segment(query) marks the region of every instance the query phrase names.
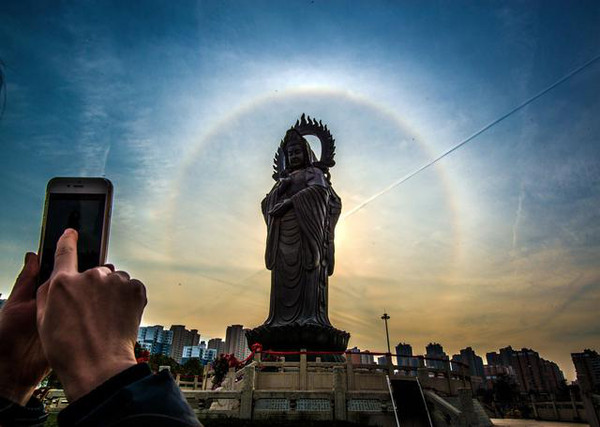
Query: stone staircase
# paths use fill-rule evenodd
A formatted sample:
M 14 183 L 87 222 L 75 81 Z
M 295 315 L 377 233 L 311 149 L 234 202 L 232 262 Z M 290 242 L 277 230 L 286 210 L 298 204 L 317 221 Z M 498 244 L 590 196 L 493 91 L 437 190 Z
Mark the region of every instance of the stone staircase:
M 449 426 L 490 427 L 493 425 L 488 415 L 478 400 L 473 398 L 467 398 L 463 396 L 449 397 L 443 397 L 429 390 L 425 392 L 426 399 L 431 408 L 432 415 L 432 420 L 435 427 Z

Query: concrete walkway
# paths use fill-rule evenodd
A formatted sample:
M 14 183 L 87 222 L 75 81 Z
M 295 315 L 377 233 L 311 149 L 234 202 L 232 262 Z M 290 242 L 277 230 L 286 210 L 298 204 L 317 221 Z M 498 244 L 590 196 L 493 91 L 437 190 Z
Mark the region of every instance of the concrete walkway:
M 589 427 L 589 424 L 580 423 L 564 422 L 543 421 L 522 419 L 496 419 L 492 418 L 491 420 L 494 426 L 511 427 Z

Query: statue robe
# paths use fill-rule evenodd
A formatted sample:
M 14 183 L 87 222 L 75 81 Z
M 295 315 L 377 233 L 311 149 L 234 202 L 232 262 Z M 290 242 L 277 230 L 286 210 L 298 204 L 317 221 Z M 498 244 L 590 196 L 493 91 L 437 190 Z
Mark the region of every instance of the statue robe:
M 274 326 L 315 324 L 325 326 L 331 326 L 327 311 L 327 294 L 328 276 L 333 273 L 334 259 L 333 231 L 341 210 L 341 200 L 326 181 L 322 171 L 315 167 L 310 166 L 292 174 L 292 184 L 285 190 L 279 181 L 262 202 L 262 209 L 268 229 L 266 254 L 265 258 L 267 268 L 272 271 L 270 307 L 269 316 L 265 324 Z M 292 207 L 281 216 L 273 217 L 268 214 L 276 204 L 287 198 L 291 199 Z

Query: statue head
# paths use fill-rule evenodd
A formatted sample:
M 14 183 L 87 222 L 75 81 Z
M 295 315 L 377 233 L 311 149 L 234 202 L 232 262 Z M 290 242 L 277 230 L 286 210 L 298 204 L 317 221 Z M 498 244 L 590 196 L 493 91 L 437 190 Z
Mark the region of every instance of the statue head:
M 283 142 L 282 147 L 285 157 L 285 166 L 287 170 L 295 170 L 307 167 L 314 162 L 315 157 L 308 142 L 296 129 L 292 128 L 287 132 Z

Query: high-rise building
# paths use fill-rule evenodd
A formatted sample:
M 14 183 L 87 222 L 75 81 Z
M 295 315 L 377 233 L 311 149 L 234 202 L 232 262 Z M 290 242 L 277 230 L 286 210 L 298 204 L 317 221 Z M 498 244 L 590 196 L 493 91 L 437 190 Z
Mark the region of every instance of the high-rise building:
M 511 346 L 506 346 L 508 347 L 502 348 L 499 350 L 499 354 L 498 365 L 507 366 L 512 366 L 513 355 L 514 351 Z
M 600 394 L 600 355 L 595 351 L 590 349 L 586 349 L 580 353 L 571 353 L 571 357 L 577 374 L 577 380 L 582 391 L 590 393 Z
M 166 331 L 162 325 L 154 325 L 156 326 L 143 327 L 139 327 L 137 340 L 141 346 L 150 352 L 150 354 L 161 354 L 166 356 L 170 355 L 173 336 L 172 331 Z
M 406 343 L 400 343 L 395 347 L 397 360 L 397 365 L 400 366 L 415 368 L 408 371 L 408 375 L 415 376 L 417 375 L 417 369 L 415 369 L 419 367 L 419 360 L 417 357 L 413 357 L 413 353 L 412 346 Z
M 187 330 L 185 325 L 172 325 L 170 329 L 173 333 L 173 341 L 170 356 L 179 363 L 182 361 L 183 349 L 184 346 L 193 346 L 198 345 L 200 337 L 198 333 L 197 329 Z
M 238 360 L 242 360 L 250 354 L 250 350 L 248 348 L 247 342 L 243 325 L 232 325 L 227 327 L 226 334 L 226 352 L 230 354 L 234 354 Z
M 471 347 L 467 347 L 467 348 L 460 350 L 460 361 L 468 366 L 470 376 L 477 376 L 483 379 L 485 376 L 483 362 L 482 358 L 475 353 Z
M 208 341 L 207 349 L 214 349 L 217 355 L 219 355 L 225 353 L 225 342 L 220 338 L 213 338 Z
M 184 346 L 182 356 L 182 364 L 184 364 L 191 359 L 198 358 L 201 364 L 205 365 L 215 360 L 217 355 L 216 353 L 216 349 L 212 348 L 207 348 L 206 342 L 202 341 L 198 345 L 190 346 Z
M 438 343 L 431 343 L 426 346 L 426 358 L 439 359 L 441 360 L 426 360 L 426 366 L 437 369 L 446 369 L 447 362 L 444 361 L 449 361 L 449 357 L 444 351 L 442 346 Z
M 462 356 L 459 354 L 454 354 L 451 359 L 451 370 L 454 371 L 458 372 L 463 373 L 463 371 L 461 367 L 464 362 L 463 363 Z
M 523 392 L 535 391 L 534 392 L 556 393 L 559 387 L 563 385 L 564 381 L 564 375 L 555 363 L 541 358 L 537 352 L 531 349 L 524 348 L 518 351 L 512 351 L 511 367 L 513 367 L 518 384 Z
M 486 357 L 487 365 L 495 365 L 493 366 L 501 365 L 500 360 L 500 355 L 496 352 L 488 352 L 487 354 L 486 352 Z
M 582 401 L 586 412 L 588 422 L 590 426 L 600 426 L 600 414 L 597 405 L 597 394 L 600 394 L 600 358 L 597 352 L 586 348 L 583 352 L 570 354 L 576 370 L 578 384 L 580 388 Z

